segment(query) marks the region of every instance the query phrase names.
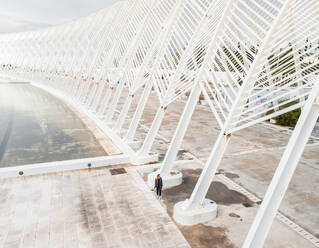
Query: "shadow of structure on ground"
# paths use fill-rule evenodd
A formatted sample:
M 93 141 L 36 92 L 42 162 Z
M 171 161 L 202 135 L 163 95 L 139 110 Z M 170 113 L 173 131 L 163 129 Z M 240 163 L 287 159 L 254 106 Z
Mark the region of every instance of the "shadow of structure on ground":
M 199 224 L 191 226 L 182 226 L 176 223 L 189 243 L 194 248 L 231 248 L 236 247 L 228 240 L 226 233 L 227 232 L 226 228 L 208 226 L 210 225 Z M 163 191 L 163 199 L 169 214 L 172 217 L 174 205 L 176 203 L 190 197 L 192 191 L 199 177 L 201 171 L 200 169 L 192 170 L 182 170 L 183 176 L 183 184 Z M 214 200 L 217 204 L 221 205 L 244 204 L 250 206 L 253 204 L 246 196 L 236 191 L 230 189 L 225 185 L 223 183 L 214 181 L 208 191 L 207 198 Z

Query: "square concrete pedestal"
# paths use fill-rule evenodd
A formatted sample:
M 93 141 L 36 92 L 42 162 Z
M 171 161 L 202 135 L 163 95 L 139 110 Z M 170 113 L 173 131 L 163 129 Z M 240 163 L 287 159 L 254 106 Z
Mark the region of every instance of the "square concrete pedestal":
M 176 222 L 177 222 L 182 225 L 194 225 L 200 223 L 206 222 L 216 218 L 217 216 L 217 205 L 214 201 L 207 199 L 204 200 L 203 204 L 196 208 L 188 208 L 189 203 L 187 198 L 185 201 L 179 202 L 174 205 L 174 211 L 173 216 Z
M 162 179 L 163 183 L 163 188 L 168 188 L 180 185 L 182 182 L 183 174 L 179 171 L 175 170 L 171 170 L 169 174 L 161 174 Z M 147 182 L 149 186 L 149 187 L 153 188 L 155 185 L 155 179 L 158 173 L 159 174 L 160 174 L 159 171 L 156 171 L 149 174 L 148 173 L 148 178 Z

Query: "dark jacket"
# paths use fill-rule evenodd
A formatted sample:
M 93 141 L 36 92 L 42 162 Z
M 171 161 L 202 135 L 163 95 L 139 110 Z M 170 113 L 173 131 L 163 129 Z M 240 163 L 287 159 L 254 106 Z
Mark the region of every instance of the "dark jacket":
M 160 188 L 160 190 L 163 186 L 162 178 L 160 177 L 159 179 L 155 179 L 155 186 L 156 188 Z

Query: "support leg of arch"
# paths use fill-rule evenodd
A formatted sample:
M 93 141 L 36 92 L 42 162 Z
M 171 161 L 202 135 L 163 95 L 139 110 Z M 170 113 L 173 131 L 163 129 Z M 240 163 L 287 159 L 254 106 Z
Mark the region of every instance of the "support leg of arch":
M 300 159 L 306 145 L 313 129 L 319 116 L 319 85 L 312 90 L 313 91 L 303 108 L 296 126 L 282 157 L 270 184 L 267 190 L 262 203 L 258 211 L 244 243 L 243 248 L 251 248 L 262 247 L 267 236 L 280 205 Z
M 123 106 L 120 114 L 113 129 L 118 132 L 120 132 L 124 123 L 124 122 L 129 110 L 134 97 L 134 95 L 128 95 L 125 102 Z
M 97 83 L 94 83 L 90 93 L 89 94 L 88 100 L 87 100 L 86 104 L 88 109 L 90 109 L 92 105 L 94 98 L 96 95 L 97 87 Z
M 81 93 L 85 83 L 84 80 L 80 79 L 78 82 L 76 87 L 75 90 L 73 97 L 74 100 L 78 100 L 78 98 Z
M 106 90 L 106 93 L 102 101 L 100 108 L 98 110 L 98 114 L 99 116 L 103 116 L 108 106 L 108 104 L 110 100 L 113 90 L 113 87 L 111 87 Z
M 78 91 L 81 86 L 81 79 L 79 79 L 75 78 L 74 81 L 71 92 L 70 94 L 73 99 L 75 99 L 76 96 Z
M 91 86 L 92 82 L 93 83 L 91 79 L 87 79 L 86 84 L 81 93 L 78 100 L 80 103 L 85 104 L 87 100 L 87 99 L 89 96 L 89 90 Z
M 230 139 L 230 135 L 226 135 L 223 129 L 219 135 L 212 151 L 198 180 L 190 198 L 182 202 L 175 203 L 174 212 L 174 217 L 176 221 L 183 225 L 192 225 L 215 218 L 217 209 L 216 203 L 209 203 L 214 201 L 207 199 L 205 199 L 210 186 L 219 165 L 221 161 Z
M 124 87 L 124 83 L 122 79 L 118 85 L 115 92 L 111 105 L 107 113 L 105 122 L 110 122 L 112 119 L 114 115 L 116 108 L 116 107 L 118 103 L 122 92 Z
M 101 97 L 104 87 L 104 83 L 100 82 L 100 84 L 98 88 L 96 96 L 93 101 L 91 109 L 91 111 L 95 113 L 97 110 L 98 105 L 101 99 Z
M 148 132 L 146 137 L 141 148 L 137 153 L 136 156 L 132 161 L 133 164 L 140 164 L 139 159 L 139 158 L 147 156 L 150 151 L 161 124 L 164 117 L 165 116 L 166 108 L 162 106 L 160 106 L 152 123 L 151 127 Z
M 169 147 L 164 160 L 159 170 L 148 175 L 148 185 L 152 187 L 154 186 L 154 177 L 156 174 L 160 174 L 163 180 L 163 187 L 171 187 L 179 185 L 182 183 L 182 173 L 172 169 L 173 164 L 177 156 L 178 151 L 181 145 L 186 132 L 193 113 L 195 109 L 198 99 L 200 95 L 201 91 L 199 84 L 196 84 L 192 90 L 179 122 L 172 140 L 170 143 Z
M 133 139 L 135 135 L 136 131 L 144 110 L 146 104 L 150 94 L 152 88 L 152 84 L 153 83 L 149 82 L 146 84 L 135 112 L 132 120 L 130 124 L 129 128 L 125 137 L 125 139 L 127 142 L 131 142 Z

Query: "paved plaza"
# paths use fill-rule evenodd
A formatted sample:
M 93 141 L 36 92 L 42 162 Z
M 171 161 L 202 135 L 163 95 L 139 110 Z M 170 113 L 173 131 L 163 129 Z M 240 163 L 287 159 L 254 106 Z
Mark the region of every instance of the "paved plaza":
M 53 247 L 76 248 L 186 248 L 319 248 L 319 71 L 319 1 L 313 0 L 191 0 L 175 1 L 115 0 L 88 15 L 45 28 L 0 35 L 0 248 L 40 248 Z M 73 15 L 80 8 L 72 8 Z
M 74 171 L 69 172 L 36 176 L 26 178 L 10 179 L 0 181 L 0 247 L 6 248 L 23 247 L 50 247 L 54 248 L 63 247 L 69 248 L 74 247 L 92 248 L 107 247 L 152 247 L 185 248 L 189 246 L 179 230 L 167 214 L 153 194 L 146 186 L 144 182 L 134 169 L 126 168 L 127 173 L 123 174 L 112 175 L 109 169 L 101 169 Z
M 184 180 L 182 185 L 164 191 L 163 201 L 158 201 L 151 190 L 146 186 L 145 179 L 147 174 L 159 167 L 159 163 L 140 166 L 124 165 L 127 173 L 111 175 L 110 168 L 72 171 L 60 173 L 8 179 L 0 181 L 0 247 L 159 247 L 233 248 L 241 246 L 281 156 L 291 134 L 291 129 L 276 126 L 268 123 L 263 123 L 236 133 L 233 137 L 218 172 L 208 193 L 208 197 L 218 203 L 218 218 L 209 222 L 192 226 L 183 226 L 176 224 L 172 218 L 172 211 L 175 203 L 189 197 L 191 193 L 218 134 L 217 124 L 207 106 L 198 105 L 194 114 L 174 167 L 184 173 Z M 265 244 L 265 248 L 298 247 L 313 248 L 317 247 L 297 231 L 303 230 L 319 238 L 319 215 L 318 211 L 319 193 L 313 189 L 319 181 L 319 140 L 311 137 L 280 208 L 281 215 L 276 218 Z M 175 129 L 186 99 L 180 99 L 169 107 L 152 150 L 158 152 L 162 161 Z M 143 115 L 143 125 L 139 127 L 137 137 L 145 137 L 158 105 L 158 100 L 154 94 Z M 76 113 L 92 132 L 102 148 L 110 147 L 110 142 L 92 122 L 83 115 Z M 115 154 L 119 151 L 113 145 L 111 154 Z M 126 128 L 130 122 L 125 122 Z
M 232 138 L 218 172 L 257 197 L 261 200 L 264 195 L 292 132 L 291 128 L 281 127 L 265 122 L 233 134 Z M 281 213 L 319 239 L 319 193 L 313 188 L 319 183 L 319 140 L 314 135 L 308 143 L 280 208 Z M 207 159 L 219 132 L 217 123 L 210 111 L 208 106 L 198 105 L 195 111 L 181 148 L 175 168 L 181 170 L 184 174 L 193 176 L 184 178 L 183 185 L 178 188 L 169 190 L 173 192 L 167 205 L 172 208 L 172 204 L 189 197 L 196 181 Z M 243 204 L 243 199 L 232 202 L 227 202 L 220 200 L 219 215 L 217 219 L 210 222 L 209 226 L 225 228 L 223 232 L 229 239 L 229 243 L 236 247 L 240 247 L 258 208 L 258 204 L 253 204 L 253 207 L 246 208 Z M 164 155 L 168 148 L 169 141 L 173 134 L 185 104 L 186 99 L 182 99 L 169 106 L 166 116 L 162 124 L 159 137 L 153 147 L 154 150 Z M 275 222 L 265 247 L 316 247 L 311 243 L 307 241 L 292 228 L 288 229 L 284 239 L 280 233 L 285 229 L 280 222 Z M 145 126 L 140 128 L 139 134 L 142 138 L 146 130 L 150 125 L 158 103 L 154 94 L 151 103 L 143 116 Z M 233 209 L 237 213 L 245 213 L 246 225 L 241 220 L 236 229 L 232 218 L 226 217 Z M 215 200 L 217 196 L 213 186 L 211 186 L 208 196 Z M 215 239 L 209 239 L 210 243 L 202 246 L 198 245 L 193 247 L 211 247 Z M 205 226 L 197 233 L 201 233 L 200 237 L 205 238 Z M 196 229 L 186 228 L 189 232 L 188 236 L 195 238 L 192 232 Z M 190 242 L 191 246 L 200 243 L 200 238 L 195 242 Z M 223 209 L 228 209 L 225 215 L 221 216 Z M 228 247 L 221 243 L 220 247 Z M 219 196 L 225 190 L 220 190 Z M 233 195 L 227 195 L 232 199 Z M 229 185 L 223 188 L 226 190 Z

